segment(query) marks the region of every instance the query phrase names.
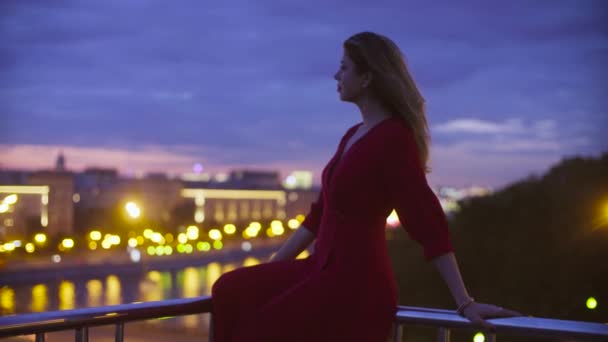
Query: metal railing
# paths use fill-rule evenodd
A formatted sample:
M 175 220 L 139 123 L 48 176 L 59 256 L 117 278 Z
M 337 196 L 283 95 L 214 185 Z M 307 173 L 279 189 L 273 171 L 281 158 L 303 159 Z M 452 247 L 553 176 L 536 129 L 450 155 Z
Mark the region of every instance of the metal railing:
M 551 319 L 526 316 L 501 318 L 487 320 L 497 328 L 494 334 L 484 333 L 486 342 L 496 342 L 496 334 L 546 338 L 557 338 L 578 341 L 608 341 L 608 324 L 566 320 Z M 448 310 L 403 306 L 399 306 L 394 325 L 393 338 L 395 342 L 402 341 L 402 330 L 404 324 L 408 324 L 438 327 L 438 342 L 449 342 L 451 329 L 480 330 L 477 326 L 473 325 L 469 320 L 461 316 L 454 310 Z
M 35 334 L 37 342 L 45 342 L 45 333 L 66 330 L 75 330 L 75 342 L 88 342 L 88 329 L 95 326 L 110 325 L 115 325 L 115 342 L 122 342 L 124 337 L 124 324 L 128 322 L 204 313 L 211 313 L 211 296 L 177 299 L 106 306 L 60 311 L 56 311 L 0 317 L 0 338 Z M 209 340 L 212 341 L 212 334 L 210 330 Z
M 64 330 L 75 330 L 75 342 L 88 342 L 89 327 L 105 325 L 115 325 L 115 341 L 122 342 L 124 337 L 124 324 L 128 322 L 195 314 L 211 313 L 211 296 L 192 298 L 164 300 L 164 301 L 136 303 L 61 311 L 57 311 L 0 317 L 0 338 L 35 334 L 37 342 L 44 342 L 45 333 Z M 490 319 L 489 321 L 496 326 L 496 334 L 569 339 L 580 341 L 608 341 L 608 324 L 529 317 Z M 393 338 L 394 342 L 401 341 L 403 337 L 402 330 L 405 324 L 432 326 L 438 328 L 438 342 L 449 342 L 451 329 L 479 330 L 480 329 L 452 310 L 446 310 L 403 306 L 399 306 L 394 323 Z M 491 342 L 496 340 L 495 334 L 485 334 L 487 341 Z M 210 323 L 209 341 L 213 341 L 213 334 Z

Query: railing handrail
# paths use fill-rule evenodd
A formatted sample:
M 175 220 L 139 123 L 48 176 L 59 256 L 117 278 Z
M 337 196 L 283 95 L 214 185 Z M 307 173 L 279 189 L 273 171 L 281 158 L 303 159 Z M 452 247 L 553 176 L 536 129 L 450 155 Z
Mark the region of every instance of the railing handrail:
M 172 299 L 159 301 L 143 302 L 67 310 L 15 315 L 0 317 L 0 337 L 6 337 L 55 331 L 75 329 L 85 326 L 109 325 L 131 321 L 143 320 L 174 316 L 207 313 L 211 313 L 211 296 L 204 296 L 192 298 Z
M 24 314 L 0 317 L 0 337 L 8 337 L 29 334 L 75 329 L 94 326 L 116 324 L 133 321 L 194 314 L 211 313 L 211 296 L 205 296 L 192 298 L 172 299 L 159 301 L 135 303 L 39 313 Z M 496 333 L 550 338 L 555 337 L 581 339 L 608 339 L 608 324 L 541 318 L 524 316 L 518 317 L 491 319 L 490 322 L 496 326 Z M 449 310 L 407 306 L 398 306 L 395 321 L 397 325 L 412 324 L 472 330 L 480 329 L 466 319 L 457 314 L 454 310 Z
M 534 317 L 530 316 L 519 316 L 521 317 L 498 318 L 488 320 L 496 327 L 496 334 L 514 335 L 547 338 L 557 337 L 571 339 L 597 340 L 599 337 L 603 340 L 608 340 L 608 324 L 580 321 L 564 320 Z M 479 327 L 475 326 L 467 319 L 461 316 L 454 310 L 437 309 L 429 308 L 406 306 L 398 306 L 395 322 L 399 324 L 414 324 L 438 327 L 452 328 L 472 330 L 479 330 Z

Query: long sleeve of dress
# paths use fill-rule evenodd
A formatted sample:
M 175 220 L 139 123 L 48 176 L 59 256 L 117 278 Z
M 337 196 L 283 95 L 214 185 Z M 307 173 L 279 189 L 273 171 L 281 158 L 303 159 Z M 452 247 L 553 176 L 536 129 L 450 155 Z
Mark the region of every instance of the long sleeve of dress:
M 430 260 L 436 257 L 453 251 L 447 220 L 438 199 L 429 186 L 424 172 L 415 141 L 409 130 L 403 129 L 389 137 L 390 144 L 387 148 L 386 158 L 383 166 L 385 173 L 385 181 L 389 202 L 396 211 L 402 225 L 410 237 L 420 243 L 423 247 L 425 259 Z
M 305 217 L 305 219 L 301 225 L 311 232 L 312 232 L 316 237 L 321 220 L 323 209 L 323 189 L 320 190 L 317 200 L 311 204 L 309 212 Z

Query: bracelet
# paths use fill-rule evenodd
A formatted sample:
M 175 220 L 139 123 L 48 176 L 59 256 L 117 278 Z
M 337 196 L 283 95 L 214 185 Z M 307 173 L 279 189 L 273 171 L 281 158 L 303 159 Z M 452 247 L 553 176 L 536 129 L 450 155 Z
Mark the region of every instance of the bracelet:
M 462 316 L 465 309 L 468 306 L 475 301 L 474 298 L 470 297 L 467 300 L 460 304 L 456 311 L 459 314 Z

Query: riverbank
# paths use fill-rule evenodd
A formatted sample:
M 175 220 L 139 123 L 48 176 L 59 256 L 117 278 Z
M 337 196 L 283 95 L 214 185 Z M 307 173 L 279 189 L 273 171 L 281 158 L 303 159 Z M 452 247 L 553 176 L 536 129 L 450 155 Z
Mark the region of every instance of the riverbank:
M 245 251 L 238 245 L 227 245 L 221 250 L 213 250 L 206 252 L 195 252 L 191 254 L 178 254 L 159 256 L 153 256 L 143 255 L 139 261 L 135 262 L 130 259 L 126 252 L 97 251 L 93 253 L 77 255 L 69 255 L 62 258 L 61 262 L 55 263 L 46 258 L 42 258 L 38 260 L 14 260 L 7 263 L 0 272 L 0 285 L 14 285 L 48 281 L 76 277 L 119 275 L 127 274 L 132 275 L 142 274 L 149 271 L 169 271 L 192 266 L 203 266 L 212 262 L 228 263 L 249 257 L 253 257 L 264 261 L 280 247 L 281 241 L 255 243 L 249 251 Z

